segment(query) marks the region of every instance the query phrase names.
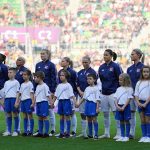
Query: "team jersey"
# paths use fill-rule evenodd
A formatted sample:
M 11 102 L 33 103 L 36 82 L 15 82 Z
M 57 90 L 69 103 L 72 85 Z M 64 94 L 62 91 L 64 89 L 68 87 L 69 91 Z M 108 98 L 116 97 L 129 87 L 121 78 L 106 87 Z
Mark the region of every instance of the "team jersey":
M 127 69 L 127 73 L 128 73 L 131 79 L 133 89 L 135 89 L 136 84 L 138 81 L 140 77 L 141 72 L 140 74 L 142 67 L 143 69 L 144 64 L 140 62 L 136 63 L 138 64 L 134 64 Z
M 31 81 L 26 82 L 28 83 L 25 82 L 21 84 L 20 91 L 21 97 L 21 101 L 26 100 L 31 98 L 30 94 L 34 92 L 34 90 L 33 85 Z
M 98 70 L 99 75 L 102 85 L 102 94 L 106 95 L 110 95 L 116 92 L 116 91 L 119 86 L 119 76 L 122 72 L 122 70 L 120 66 L 118 66 L 120 65 L 112 61 L 108 64 L 106 63 L 102 64 L 99 68 L 99 72 Z
M 97 77 L 96 71 L 90 67 L 86 70 L 87 69 L 84 69 L 80 70 L 77 75 L 77 87 L 80 87 L 80 89 L 83 93 L 85 91 L 86 87 L 88 87 L 89 86 L 87 82 L 87 75 L 90 74 L 95 74 Z
M 134 96 L 136 96 L 141 100 L 142 100 L 146 101 L 150 96 L 150 80 L 148 81 L 138 81 L 136 85 L 135 90 Z
M 70 99 L 73 95 L 74 97 L 73 89 L 70 83 L 61 83 L 57 86 L 56 90 L 55 95 L 56 96 L 58 100 L 63 99 Z
M 21 85 L 24 81 L 23 76 L 22 78 L 23 72 L 27 70 L 27 68 L 23 66 L 21 66 L 17 71 L 15 77 L 15 78 L 20 84 Z
M 35 72 L 38 71 L 43 71 L 45 75 L 44 81 L 48 86 L 51 92 L 54 93 L 57 85 L 57 73 L 55 65 L 50 61 L 48 60 L 46 61 L 42 61 L 36 64 Z
M 5 82 L 4 87 L 4 97 L 7 98 L 16 98 L 17 94 L 19 91 L 20 86 L 19 82 L 15 79 L 11 80 L 9 80 Z
M 5 83 L 8 79 L 8 67 L 4 64 L 0 62 L 0 91 L 4 86 Z
M 133 98 L 133 89 L 130 87 L 122 87 L 122 86 L 118 88 L 114 95 L 114 96 L 117 100 L 117 103 L 121 105 L 122 105 L 126 104 L 127 100 Z
M 40 85 L 37 85 L 36 92 L 35 90 L 36 103 L 44 101 L 48 101 L 48 96 L 50 96 L 50 92 L 49 87 L 45 84 L 47 83 L 44 83 Z
M 90 101 L 93 101 L 95 103 L 98 101 L 100 101 L 100 96 L 101 98 L 100 93 L 100 92 L 97 86 L 91 86 L 93 87 L 89 86 L 85 89 L 83 97 L 83 99 Z

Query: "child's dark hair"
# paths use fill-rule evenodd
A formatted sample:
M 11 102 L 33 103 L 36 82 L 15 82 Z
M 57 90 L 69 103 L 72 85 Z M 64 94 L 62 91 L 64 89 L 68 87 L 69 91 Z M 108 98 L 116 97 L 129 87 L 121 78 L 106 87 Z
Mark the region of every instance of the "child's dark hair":
M 88 74 L 87 77 L 92 77 L 95 81 L 94 83 L 96 86 L 97 82 L 97 78 L 96 74 Z
M 1 56 L 0 61 L 0 62 L 4 62 L 5 65 L 6 57 L 4 54 L 0 53 L 0 58 Z
M 32 81 L 33 81 L 32 72 L 28 69 L 23 72 L 25 73 L 30 77 L 29 80 Z
M 71 75 L 70 74 L 67 70 L 63 69 L 62 69 L 60 73 L 60 74 L 63 73 L 64 73 L 65 76 L 67 80 L 69 79 Z
M 44 72 L 42 71 L 38 71 L 34 73 L 34 76 L 38 77 L 43 80 L 44 80 L 45 76 Z
M 142 70 L 141 68 L 141 73 L 140 80 L 144 80 L 143 74 L 143 70 L 146 68 L 149 69 L 149 76 L 148 80 L 150 80 L 150 66 L 145 66 L 147 65 L 143 66 Z
M 16 74 L 17 69 L 15 67 L 11 67 L 7 70 L 12 71 L 14 71 Z
M 113 60 L 114 62 L 117 58 L 117 54 L 110 49 L 106 49 L 105 51 L 109 53 L 113 58 Z

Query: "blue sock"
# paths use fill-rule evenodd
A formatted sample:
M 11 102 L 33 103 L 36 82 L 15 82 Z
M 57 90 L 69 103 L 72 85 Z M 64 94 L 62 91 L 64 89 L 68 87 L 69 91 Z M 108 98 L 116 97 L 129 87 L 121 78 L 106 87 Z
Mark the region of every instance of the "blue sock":
M 127 123 L 126 126 L 126 137 L 129 137 L 130 131 L 130 123 Z
M 43 120 L 38 120 L 38 124 L 39 128 L 38 126 L 39 130 L 39 134 L 43 134 Z
M 123 137 L 125 137 L 125 124 L 124 123 L 120 123 L 121 135 Z
M 49 126 L 50 128 L 49 120 L 44 120 L 45 130 L 45 134 L 48 134 L 49 132 Z
M 19 117 L 17 116 L 18 117 L 14 117 L 14 123 L 15 121 L 14 127 L 14 131 L 17 132 L 18 131 L 19 121 Z
M 33 133 L 34 125 L 34 119 L 30 119 L 30 133 Z
M 12 117 L 7 117 L 7 122 L 8 132 L 12 133 L 11 132 L 12 122 Z
M 60 133 L 63 134 L 64 134 L 64 119 L 60 119 Z
M 150 139 L 150 123 L 147 123 L 146 126 L 146 133 L 147 137 L 149 137 Z
M 95 136 L 98 136 L 98 122 L 94 122 L 94 128 Z
M 146 124 L 141 124 L 142 136 L 145 137 L 146 137 Z
M 92 122 L 88 122 L 88 124 L 89 136 L 93 136 L 92 129 Z
M 70 133 L 71 121 L 69 120 L 66 121 L 67 127 L 67 134 L 71 134 Z
M 28 118 L 24 118 L 24 133 L 27 133 L 28 119 Z

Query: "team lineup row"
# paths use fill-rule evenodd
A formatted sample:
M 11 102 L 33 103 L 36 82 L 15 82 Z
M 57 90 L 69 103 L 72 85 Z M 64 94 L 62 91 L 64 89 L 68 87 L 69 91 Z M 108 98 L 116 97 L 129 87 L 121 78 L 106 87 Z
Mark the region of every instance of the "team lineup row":
M 135 127 L 136 123 L 135 114 L 138 105 L 138 108 L 141 120 L 141 124 L 142 136 L 139 142 L 150 142 L 150 70 L 149 66 L 145 66 L 140 60 L 143 54 L 139 49 L 134 49 L 131 54 L 131 60 L 135 63 L 127 69 L 127 73 L 123 73 L 120 65 L 114 62 L 118 56 L 110 48 L 104 51 L 104 63 L 99 67 L 98 74 L 90 67 L 90 58 L 86 56 L 82 58 L 83 69 L 77 73 L 73 70 L 70 59 L 68 57 L 64 57 L 61 62 L 62 69 L 57 73 L 55 65 L 50 60 L 50 52 L 44 49 L 41 53 L 41 57 L 42 61 L 36 64 L 34 78 L 33 82 L 31 82 L 31 71 L 24 67 L 25 61 L 23 57 L 18 57 L 16 62 L 17 68 L 9 68 L 4 64 L 5 56 L 0 53 L 0 97 L 4 102 L 3 106 L 6 113 L 6 125 L 7 123 L 6 132 L 2 135 L 7 136 L 11 135 L 16 137 L 18 134 L 19 125 L 18 108 L 21 107 L 21 111 L 23 114 L 24 129 L 23 136 L 33 135 L 34 122 L 32 114 L 36 103 L 36 113 L 38 117 L 38 133 L 34 136 L 39 137 L 48 137 L 49 129 L 51 125 L 51 135 L 55 133 L 55 115 L 53 109 L 58 104 L 58 113 L 60 116 L 60 131 L 59 138 L 70 138 L 70 129 L 72 125 L 73 136 L 76 136 L 76 127 L 77 127 L 75 111 L 75 107 L 79 108 L 81 116 L 82 136 L 85 138 L 92 138 L 96 139 L 101 138 L 110 138 L 110 109 L 112 110 L 116 121 L 117 134 L 114 138 L 117 141 L 127 142 L 130 138 L 134 138 L 135 134 Z M 98 137 L 98 126 L 97 115 L 99 111 L 99 106 L 104 115 L 104 126 L 105 128 L 104 135 Z M 96 84 L 97 78 L 100 78 L 101 84 L 101 91 Z M 14 131 L 12 134 L 12 113 L 14 117 Z M 50 114 L 50 121 L 49 123 L 48 116 Z M 88 124 L 88 135 L 86 130 Z M 77 101 L 77 97 L 79 98 L 79 102 Z M 94 128 L 94 134 L 93 131 L 93 126 Z

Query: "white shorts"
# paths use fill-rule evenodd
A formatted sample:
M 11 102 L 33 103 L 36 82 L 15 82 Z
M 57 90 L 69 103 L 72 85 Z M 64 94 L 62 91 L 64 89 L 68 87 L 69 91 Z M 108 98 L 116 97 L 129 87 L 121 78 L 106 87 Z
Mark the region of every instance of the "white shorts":
M 83 103 L 79 106 L 79 110 L 80 114 L 84 114 L 85 112 L 85 101 L 83 101 Z M 78 96 L 78 100 L 80 103 L 81 98 L 82 97 Z
M 114 96 L 113 98 L 114 94 L 110 94 L 112 95 L 102 95 L 101 102 L 101 111 L 103 112 L 107 112 L 111 110 L 112 111 L 116 111 L 115 100 Z
M 130 100 L 130 105 L 131 111 L 136 111 L 137 110 L 137 106 L 135 100 L 133 99 Z
M 4 88 L 0 90 L 0 99 L 4 98 Z

